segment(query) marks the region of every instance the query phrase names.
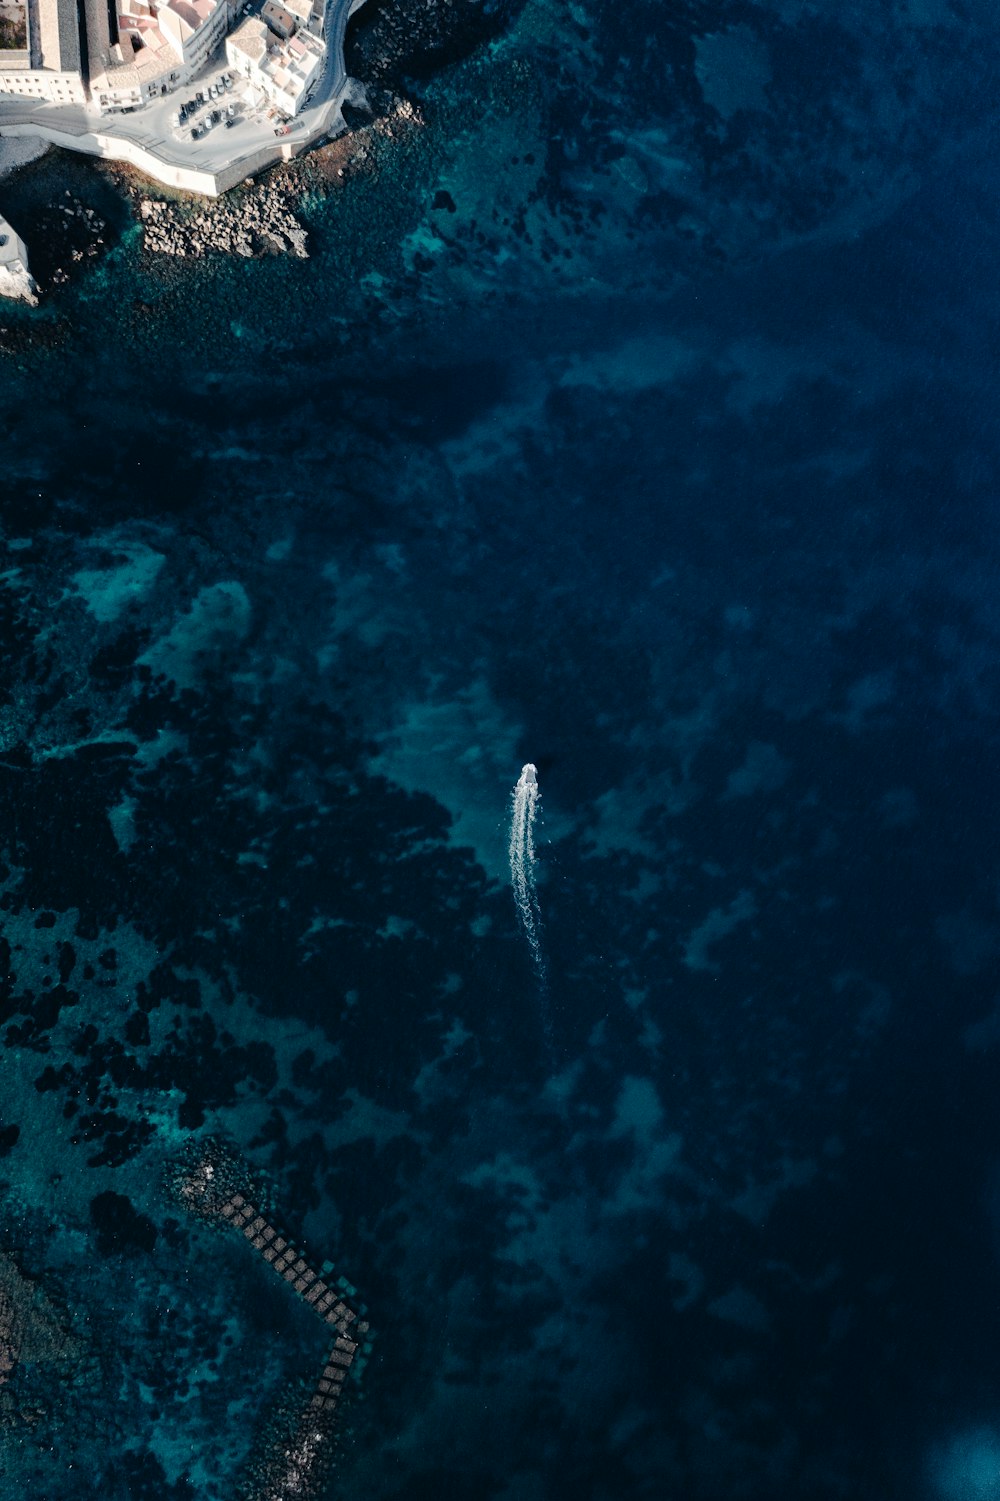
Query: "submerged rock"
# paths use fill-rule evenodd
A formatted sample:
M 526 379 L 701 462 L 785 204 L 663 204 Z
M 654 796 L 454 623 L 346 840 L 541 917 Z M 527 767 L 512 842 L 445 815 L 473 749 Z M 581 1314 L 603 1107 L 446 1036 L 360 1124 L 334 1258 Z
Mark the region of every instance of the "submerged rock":
M 79 1354 L 79 1343 L 70 1330 L 64 1317 L 51 1302 L 37 1282 L 25 1276 L 14 1257 L 6 1251 L 0 1251 L 0 1386 L 6 1385 L 21 1363 L 33 1364 L 71 1360 Z

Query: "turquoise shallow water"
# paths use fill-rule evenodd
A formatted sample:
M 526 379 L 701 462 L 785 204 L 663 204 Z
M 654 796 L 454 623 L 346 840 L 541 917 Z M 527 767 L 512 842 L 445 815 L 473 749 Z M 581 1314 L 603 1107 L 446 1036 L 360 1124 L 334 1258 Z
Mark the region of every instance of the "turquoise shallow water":
M 35 312 L 4 309 L 0 717 L 0 1225 L 0 1477 L 10 1497 L 211 1498 L 254 1493 L 254 1454 L 277 1452 L 319 1375 L 328 1343 L 315 1318 L 244 1244 L 188 1213 L 169 1187 L 186 1152 L 236 1160 L 288 1238 L 355 1284 L 377 1336 L 360 1382 L 352 1375 L 323 1495 L 395 1498 L 990 1498 L 1000 1486 L 996 1373 L 997 1177 L 996 553 L 994 32 L 989 10 L 926 0 L 880 10 L 789 5 L 617 9 L 541 2 L 492 18 L 439 69 L 429 45 L 395 70 L 421 104 L 423 126 L 373 143 L 370 169 L 305 204 L 311 260 L 149 262 L 100 169 L 49 160 L 3 191 L 28 214 L 63 180 L 121 217 L 109 254 Z M 526 761 L 538 766 L 535 881 L 543 966 L 533 962 L 510 888 L 510 793 Z M 374 69 L 381 44 L 374 16 L 354 60 Z

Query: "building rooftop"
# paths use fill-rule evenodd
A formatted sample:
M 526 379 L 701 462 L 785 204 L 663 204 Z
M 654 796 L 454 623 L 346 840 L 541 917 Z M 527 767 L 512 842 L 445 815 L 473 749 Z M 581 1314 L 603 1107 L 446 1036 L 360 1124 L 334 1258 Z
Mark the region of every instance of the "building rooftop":
M 314 75 L 316 63 L 324 57 L 326 48 L 316 37 L 308 33 L 298 33 L 286 42 L 275 43 L 261 67 L 277 88 L 292 98 L 297 98 Z
M 270 33 L 264 22 L 255 17 L 249 17 L 229 35 L 227 45 L 235 49 L 251 60 L 259 62 L 265 58 L 267 51 L 267 40 Z
M 76 0 L 44 0 L 37 8 L 38 24 L 38 41 L 42 65 L 55 71 L 79 71 L 81 67 L 80 24 Z
M 136 48 L 126 30 L 122 32 L 118 43 L 112 46 L 109 59 L 101 69 L 93 74 L 92 81 L 98 88 L 125 89 L 140 85 L 175 66 L 176 55 L 167 40 L 156 27 L 142 31 L 142 45 Z
M 194 32 L 209 18 L 216 8 L 217 0 L 167 0 L 167 7 L 184 23 Z
M 278 0 L 265 0 L 261 13 L 263 19 L 282 36 L 287 37 L 294 32 L 297 20 L 291 9 Z

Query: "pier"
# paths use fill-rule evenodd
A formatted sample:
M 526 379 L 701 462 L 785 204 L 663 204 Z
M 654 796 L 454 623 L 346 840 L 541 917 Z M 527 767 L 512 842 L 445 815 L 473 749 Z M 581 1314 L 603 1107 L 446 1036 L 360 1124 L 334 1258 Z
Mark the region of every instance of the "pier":
M 362 1316 L 364 1307 L 353 1303 L 356 1291 L 343 1275 L 335 1278 L 329 1262 L 317 1267 L 260 1207 L 247 1180 L 247 1169 L 219 1143 L 207 1143 L 197 1157 L 177 1166 L 171 1176 L 171 1189 L 192 1215 L 221 1227 L 230 1226 L 312 1312 L 333 1337 L 314 1388 L 298 1418 L 293 1436 L 276 1445 L 256 1464 L 247 1495 L 253 1501 L 284 1501 L 288 1498 L 316 1496 L 333 1458 L 333 1419 L 353 1368 L 356 1376 L 371 1349 L 369 1324 Z

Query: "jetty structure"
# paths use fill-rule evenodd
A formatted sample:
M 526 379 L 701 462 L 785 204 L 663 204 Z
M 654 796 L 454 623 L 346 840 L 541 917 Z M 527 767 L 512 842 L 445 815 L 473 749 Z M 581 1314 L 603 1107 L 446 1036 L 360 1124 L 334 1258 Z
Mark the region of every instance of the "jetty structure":
M 343 129 L 342 103 L 363 98 L 363 91 L 346 73 L 342 46 L 349 16 L 364 0 L 12 0 L 22 16 L 20 26 L 0 32 L 0 90 L 0 137 L 36 136 L 67 149 L 129 163 L 161 183 L 214 197 L 280 159 L 293 158 L 315 141 Z
M 356 1289 L 326 1261 L 318 1269 L 273 1222 L 257 1201 L 263 1196 L 254 1192 L 245 1166 L 219 1140 L 211 1139 L 172 1168 L 168 1181 L 172 1193 L 193 1216 L 218 1227 L 230 1226 L 318 1317 L 332 1339 L 311 1392 L 289 1432 L 254 1459 L 246 1493 L 248 1501 L 277 1501 L 317 1495 L 335 1457 L 334 1420 L 350 1374 L 359 1375 L 371 1351 L 371 1331 L 362 1306 L 355 1303 Z

